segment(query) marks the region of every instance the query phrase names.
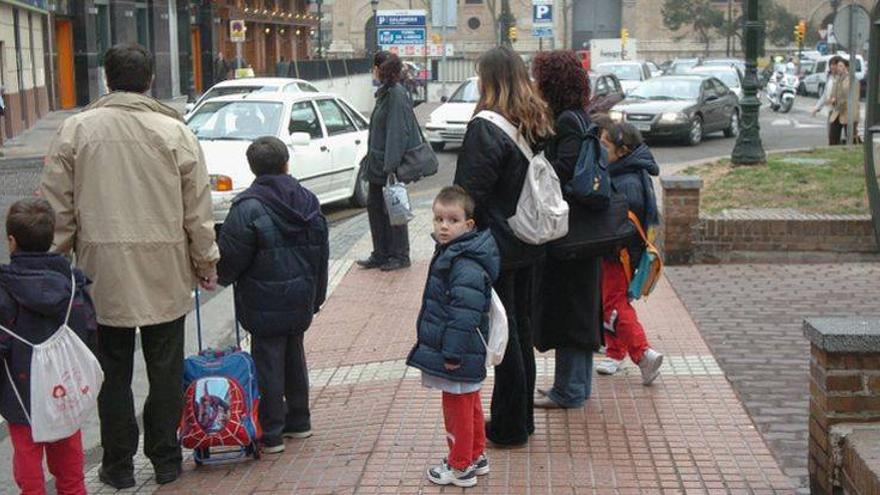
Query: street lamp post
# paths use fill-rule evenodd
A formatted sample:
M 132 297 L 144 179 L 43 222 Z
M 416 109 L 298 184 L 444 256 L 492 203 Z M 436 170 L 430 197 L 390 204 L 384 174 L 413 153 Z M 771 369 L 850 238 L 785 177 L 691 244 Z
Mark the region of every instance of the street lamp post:
M 319 59 L 323 59 L 323 31 L 322 8 L 323 0 L 316 0 L 317 7 L 318 27 L 318 48 L 317 53 Z
M 379 0 L 370 0 L 370 4 L 372 9 L 373 17 L 374 40 L 375 39 L 373 50 L 373 54 L 378 53 L 379 49 L 379 43 L 378 32 L 379 34 L 378 25 L 377 12 L 378 8 Z
M 832 9 L 832 23 L 835 22 L 840 4 L 840 0 L 829 0 L 830 5 Z M 837 38 L 835 34 L 833 37 L 833 42 L 829 44 L 829 53 L 833 54 L 837 52 Z M 834 33 L 829 33 L 829 39 L 832 34 Z M 828 40 L 831 41 L 831 39 Z
M 759 42 L 763 28 L 763 21 L 759 19 L 758 0 L 747 0 L 745 16 L 744 34 L 746 71 L 743 86 L 744 95 L 741 104 L 740 132 L 732 154 L 732 163 L 746 165 L 765 163 L 766 155 L 761 142 L 759 119 L 760 102 L 757 97 L 758 86 L 757 67 L 757 60 L 759 49 Z

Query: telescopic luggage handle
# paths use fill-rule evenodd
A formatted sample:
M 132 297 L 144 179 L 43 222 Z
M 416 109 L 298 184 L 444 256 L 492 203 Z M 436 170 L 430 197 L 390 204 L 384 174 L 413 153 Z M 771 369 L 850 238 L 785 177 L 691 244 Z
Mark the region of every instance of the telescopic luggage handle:
M 199 287 L 196 287 L 194 292 L 195 298 L 195 307 L 198 343 L 199 352 L 203 352 L 202 327 L 201 322 L 200 299 L 200 291 Z M 237 317 L 234 301 L 233 302 L 233 311 L 236 340 L 236 347 L 240 347 L 241 340 L 240 335 L 240 326 Z M 233 290 L 234 292 L 234 285 Z

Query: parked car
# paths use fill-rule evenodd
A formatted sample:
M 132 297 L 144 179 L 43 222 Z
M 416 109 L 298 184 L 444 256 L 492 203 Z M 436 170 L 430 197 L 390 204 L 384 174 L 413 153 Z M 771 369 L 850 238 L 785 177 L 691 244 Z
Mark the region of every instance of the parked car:
M 666 75 L 670 75 L 685 74 L 693 68 L 701 63 L 701 58 L 676 58 L 669 64 L 664 73 Z
M 824 92 L 827 79 L 828 67 L 828 63 L 834 55 L 826 55 L 817 60 L 812 73 L 803 78 L 803 87 L 805 94 L 819 96 Z M 857 55 L 855 65 L 851 64 L 851 70 L 855 70 L 856 78 L 864 85 L 867 66 L 862 56 Z M 838 53 L 848 60 L 850 58 L 848 54 Z
M 612 120 L 630 122 L 648 138 L 683 140 L 692 146 L 700 143 L 705 135 L 712 132 L 723 131 L 725 136 L 732 137 L 738 135 L 740 110 L 737 98 L 719 79 L 705 75 L 691 74 L 678 76 L 664 76 L 647 81 L 627 96 L 625 100 L 615 106 L 609 114 Z
M 704 65 L 695 67 L 690 72 L 694 74 L 708 75 L 718 79 L 722 82 L 736 95 L 740 101 L 743 97 L 743 73 L 738 70 L 735 66 L 708 66 Z
M 272 93 L 316 93 L 321 91 L 311 83 L 301 79 L 270 77 L 265 78 L 246 78 L 223 81 L 213 86 L 198 99 L 194 102 L 186 104 L 186 113 L 189 114 L 203 102 L 213 98 L 230 95 L 239 95 L 257 92 Z
M 814 73 L 817 61 L 814 59 L 801 58 L 797 74 L 798 80 L 798 85 L 796 89 L 797 94 L 802 95 L 806 95 L 806 87 L 804 81 L 806 77 Z
M 609 73 L 604 74 L 600 73 L 591 72 L 589 73 L 591 88 L 591 94 L 589 108 L 589 114 L 608 113 L 614 106 L 625 98 L 625 94 L 622 86 L 616 75 Z
M 428 140 L 435 151 L 441 151 L 447 146 L 460 146 L 463 141 L 467 125 L 473 115 L 477 103 L 479 99 L 479 88 L 476 77 L 472 77 L 460 84 L 449 98 L 445 97 L 441 98 L 443 104 L 431 113 L 425 127 Z
M 248 187 L 254 179 L 245 155 L 246 150 L 255 138 L 267 135 L 276 136 L 288 144 L 290 151 L 290 173 L 314 193 L 322 204 L 351 199 L 356 205 L 365 206 L 367 187 L 359 164 L 367 151 L 368 120 L 344 100 L 330 93 L 257 93 L 245 96 L 237 95 L 217 97 L 203 102 L 186 120 L 188 126 L 196 135 L 202 147 L 211 179 L 213 207 L 215 222 L 222 223 L 226 218 L 234 197 Z
M 662 75 L 663 75 L 663 71 L 658 65 L 653 62 L 649 61 L 645 62 L 649 69 L 651 74 L 651 77 L 658 77 Z
M 709 59 L 704 61 L 699 65 L 704 66 L 709 66 L 716 67 L 721 66 L 723 67 L 728 66 L 732 66 L 736 68 L 743 74 L 745 74 L 745 64 L 744 60 L 739 59 L 735 58 L 720 58 L 716 59 Z
M 599 73 L 612 73 L 617 77 L 621 84 L 625 93 L 637 88 L 641 83 L 651 78 L 651 72 L 646 63 L 635 61 L 619 61 L 617 62 L 606 62 L 597 64 L 594 70 Z

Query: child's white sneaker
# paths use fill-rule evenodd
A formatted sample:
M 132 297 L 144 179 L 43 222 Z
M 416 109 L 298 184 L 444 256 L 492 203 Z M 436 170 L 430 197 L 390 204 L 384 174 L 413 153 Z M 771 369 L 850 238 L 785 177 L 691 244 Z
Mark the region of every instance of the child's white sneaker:
M 607 358 L 598 364 L 596 368 L 597 373 L 604 375 L 612 375 L 616 374 L 619 370 L 622 364 L 622 360 L 616 360 L 611 358 Z
M 445 460 L 439 465 L 428 469 L 427 474 L 428 481 L 440 485 L 447 485 L 451 484 L 462 488 L 472 487 L 477 484 L 477 476 L 475 466 L 472 465 L 462 471 L 452 468 Z
M 652 384 L 655 379 L 659 376 L 660 372 L 659 371 L 663 361 L 663 355 L 653 349 L 648 348 L 644 354 L 638 365 L 641 371 L 643 383 L 643 385 L 648 386 Z

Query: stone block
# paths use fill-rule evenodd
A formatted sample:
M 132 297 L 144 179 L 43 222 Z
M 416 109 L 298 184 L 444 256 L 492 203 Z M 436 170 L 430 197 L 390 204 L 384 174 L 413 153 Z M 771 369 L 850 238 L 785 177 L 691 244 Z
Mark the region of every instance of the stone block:
M 804 335 L 812 344 L 828 354 L 874 354 L 871 358 L 876 358 L 878 367 L 880 364 L 880 318 L 876 317 L 872 318 L 850 317 L 852 318 L 815 318 L 804 321 Z

